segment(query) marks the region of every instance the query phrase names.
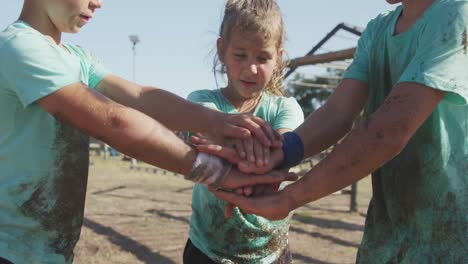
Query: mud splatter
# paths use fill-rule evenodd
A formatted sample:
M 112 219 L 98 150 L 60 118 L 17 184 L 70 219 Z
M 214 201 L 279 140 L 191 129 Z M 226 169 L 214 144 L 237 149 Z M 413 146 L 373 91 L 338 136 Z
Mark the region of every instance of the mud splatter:
M 19 194 L 24 192 L 28 190 L 30 188 L 31 184 L 28 184 L 24 183 L 22 184 L 21 184 L 17 187 L 16 192 L 17 193 Z
M 462 43 L 464 51 L 464 54 L 467 54 L 468 52 L 468 36 L 467 29 L 465 26 L 465 29 L 463 33 L 462 34 Z
M 288 238 L 284 237 L 288 235 L 274 235 L 276 236 L 272 236 L 272 237 L 265 246 L 266 249 L 271 252 L 277 252 L 280 250 L 285 248 L 287 239 Z
M 87 183 L 89 159 L 88 147 L 89 145 L 89 138 L 85 135 L 71 127 L 57 121 L 56 124 L 56 139 L 52 150 L 56 152 L 56 157 L 54 167 L 50 169 L 50 174 L 43 177 L 42 181 L 38 183 L 30 198 L 20 207 L 24 215 L 36 219 L 48 233 L 50 248 L 57 254 L 63 255 L 67 260 L 72 257 L 74 247 L 79 238 L 81 228 L 83 219 L 85 196 Z
M 384 137 L 384 134 L 382 130 L 378 130 L 380 131 L 377 131 L 376 136 L 377 139 L 384 139 L 385 135 Z
M 292 255 L 289 246 L 289 244 L 283 251 L 279 258 L 278 259 L 274 264 L 288 264 L 293 263 L 292 260 Z

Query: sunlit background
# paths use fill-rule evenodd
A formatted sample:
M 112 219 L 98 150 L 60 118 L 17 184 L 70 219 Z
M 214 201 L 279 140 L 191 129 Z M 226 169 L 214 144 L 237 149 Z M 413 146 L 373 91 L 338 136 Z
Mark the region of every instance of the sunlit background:
M 78 35 L 65 35 L 64 41 L 81 45 L 96 54 L 114 74 L 132 80 L 132 46 L 128 35 L 138 35 L 141 41 L 136 45 L 135 78 L 138 83 L 164 88 L 184 97 L 193 90 L 217 88 L 211 70 L 214 46 L 225 0 L 191 1 L 150 1 L 146 0 L 120 1 L 104 1 L 104 6 Z M 339 23 L 344 22 L 352 26 L 364 28 L 368 21 L 380 13 L 392 8 L 383 0 L 363 0 L 359 1 L 339 0 L 278 0 L 285 19 L 287 35 L 286 50 L 290 58 L 303 56 Z M 0 24 L 1 29 L 17 19 L 23 1 L 3 1 L 1 9 Z M 356 46 L 357 36 L 344 32 L 338 34 L 318 52 L 325 52 Z M 309 67 L 300 67 L 297 71 L 309 75 L 319 70 Z

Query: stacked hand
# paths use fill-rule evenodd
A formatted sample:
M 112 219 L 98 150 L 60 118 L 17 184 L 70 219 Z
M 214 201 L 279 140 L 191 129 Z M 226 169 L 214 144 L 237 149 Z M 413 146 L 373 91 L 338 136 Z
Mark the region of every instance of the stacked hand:
M 230 114 L 220 113 L 218 121 L 214 123 L 213 131 L 212 129 L 210 137 L 216 143 L 223 142 L 225 138 L 236 138 L 245 139 L 256 138 L 263 146 L 270 147 L 276 147 L 281 146 L 281 142 L 282 138 L 274 131 L 270 124 L 262 119 L 246 113 L 242 114 Z
M 269 147 L 262 145 L 258 139 L 248 139 L 244 140 L 234 139 L 226 139 L 217 142 L 200 134 L 190 137 L 191 142 L 196 145 L 198 150 L 209 154 L 221 157 L 238 166 L 239 171 L 246 173 L 259 174 L 263 174 L 270 171 L 281 163 L 283 159 L 283 154 L 281 148 L 281 141 L 279 141 L 276 145 Z M 280 135 L 276 136 L 281 140 Z
M 257 174 L 256 178 L 261 174 L 269 173 L 261 177 L 268 177 L 264 181 L 260 182 L 258 180 L 254 181 L 257 185 L 246 185 L 233 188 L 231 193 L 223 192 L 210 187 L 210 190 L 221 199 L 224 197 L 217 195 L 229 194 L 228 198 L 237 197 L 242 197 L 246 196 L 259 197 L 267 196 L 277 192 L 279 187 L 280 181 L 274 181 L 275 177 L 278 179 L 284 176 L 284 180 L 295 180 L 298 178 L 293 174 L 289 174 L 285 172 L 277 171 L 272 171 L 282 160 L 281 144 L 276 144 L 270 147 L 263 145 L 258 138 L 238 139 L 225 139 L 219 143 L 200 134 L 191 137 L 192 143 L 196 144 L 199 151 L 204 152 L 221 157 L 238 166 L 238 170 L 244 173 Z M 225 217 L 231 217 L 234 207 L 232 203 L 226 204 Z M 279 135 L 275 133 L 275 139 L 282 139 Z M 287 216 L 287 212 L 286 214 L 283 218 Z M 239 175 L 243 175 L 241 172 Z

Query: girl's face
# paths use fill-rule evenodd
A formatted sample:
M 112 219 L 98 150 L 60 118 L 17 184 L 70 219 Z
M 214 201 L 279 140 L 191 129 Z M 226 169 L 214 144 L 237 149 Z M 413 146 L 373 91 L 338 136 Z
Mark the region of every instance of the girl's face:
M 45 11 L 51 21 L 57 29 L 57 30 L 61 32 L 76 33 L 92 18 L 96 9 L 101 8 L 102 4 L 102 0 L 44 0 L 48 2 L 45 6 Z
M 248 99 L 257 97 L 272 78 L 274 72 L 277 67 L 282 55 L 283 50 L 278 50 L 274 44 L 270 41 L 265 41 L 261 34 L 241 32 L 234 30 L 231 35 L 229 43 L 224 43 L 222 39 L 219 39 L 217 44 L 220 61 L 225 63 L 228 80 L 228 85 L 227 89 L 231 89 L 231 92 L 235 92 L 240 98 Z

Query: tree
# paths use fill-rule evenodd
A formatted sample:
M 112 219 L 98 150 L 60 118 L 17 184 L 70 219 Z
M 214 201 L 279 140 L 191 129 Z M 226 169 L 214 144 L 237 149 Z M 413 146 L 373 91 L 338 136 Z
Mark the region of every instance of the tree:
M 344 73 L 344 70 L 327 68 L 327 74 L 320 76 L 316 76 L 312 78 L 308 78 L 304 75 L 299 73 L 294 76 L 294 78 L 287 83 L 287 93 L 296 99 L 303 110 L 305 116 L 308 116 L 312 112 L 318 109 L 326 100 L 330 96 L 334 89 L 339 83 L 343 77 Z

